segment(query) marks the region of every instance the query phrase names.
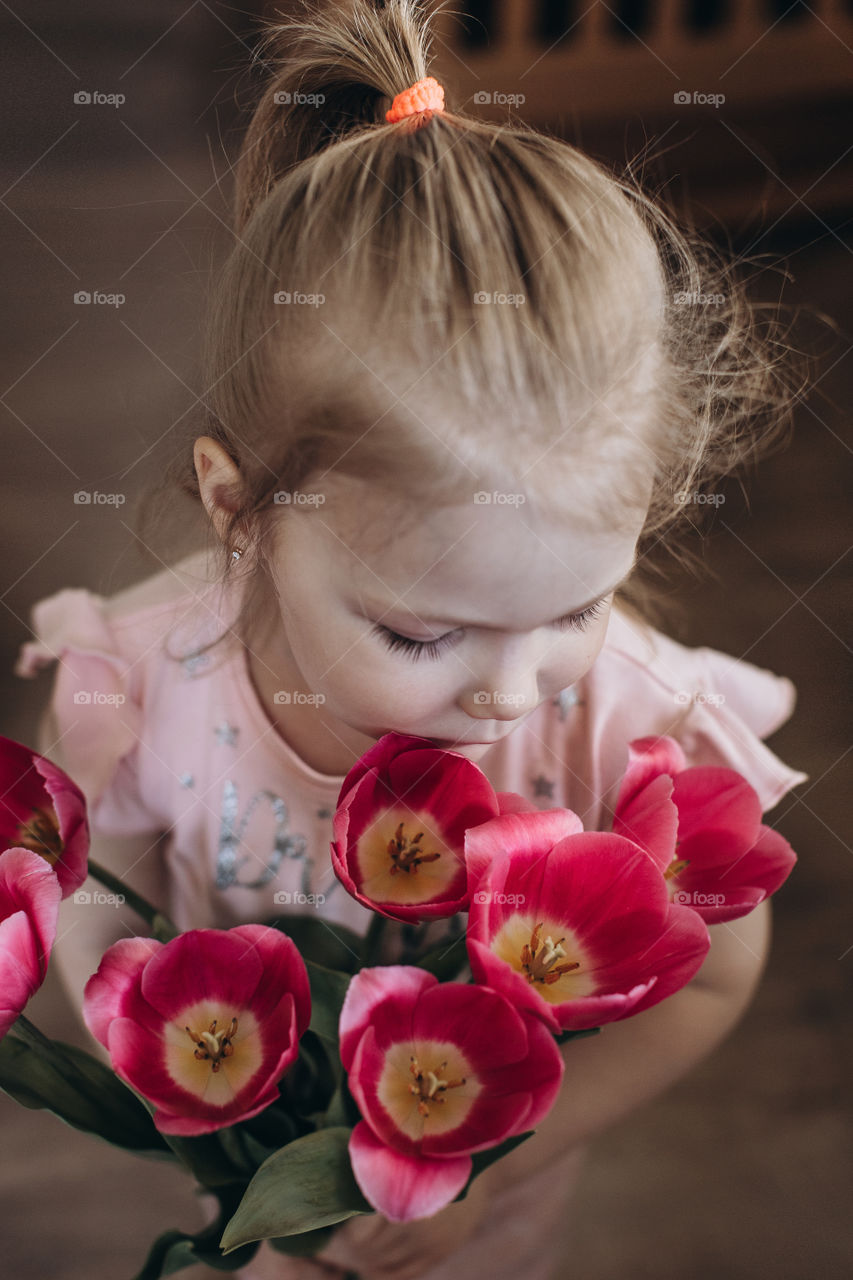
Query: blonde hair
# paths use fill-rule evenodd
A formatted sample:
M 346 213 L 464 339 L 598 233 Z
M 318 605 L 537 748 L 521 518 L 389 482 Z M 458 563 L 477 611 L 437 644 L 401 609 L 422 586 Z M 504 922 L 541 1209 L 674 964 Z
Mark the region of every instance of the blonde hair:
M 642 566 L 618 597 L 636 617 L 659 621 L 666 608 L 651 580 L 665 576 L 646 553 L 658 543 L 688 564 L 692 557 L 672 536 L 678 523 L 695 525 L 698 508 L 677 499 L 704 491 L 782 438 L 797 393 L 797 368 L 776 315 L 765 318 L 724 258 L 644 192 L 631 164 L 619 177 L 570 144 L 521 124 L 490 123 L 447 108 L 420 127 L 384 122 L 392 97 L 428 74 L 433 16 L 419 0 L 350 0 L 345 4 L 302 4 L 299 16 L 267 24 L 258 56 L 274 68 L 244 138 L 236 170 L 233 248 L 214 287 L 204 349 L 205 418 L 190 422 L 155 502 L 152 525 L 159 523 L 177 488 L 201 507 L 191 443 L 201 433 L 218 441 L 239 466 L 243 488 L 231 496 L 230 533 L 221 550 L 224 574 L 234 539 L 249 546 L 252 570 L 236 632 L 248 634 L 270 591 L 264 552 L 276 513 L 275 493 L 318 487 L 329 472 L 362 477 L 409 495 L 415 514 L 490 489 L 519 490 L 557 511 L 562 479 L 582 474 L 586 519 L 613 523 L 642 496 L 643 459 L 655 461 L 651 499 L 638 550 Z

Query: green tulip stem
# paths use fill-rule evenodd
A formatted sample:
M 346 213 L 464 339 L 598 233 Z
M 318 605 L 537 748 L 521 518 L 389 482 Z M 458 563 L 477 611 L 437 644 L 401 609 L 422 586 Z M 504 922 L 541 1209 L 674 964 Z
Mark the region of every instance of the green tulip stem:
M 180 931 L 167 916 L 145 898 L 127 885 L 121 878 L 115 875 L 93 859 L 88 858 L 88 871 L 91 876 L 120 897 L 143 919 L 149 924 L 158 940 L 164 941 L 178 935 Z
M 371 920 L 364 942 L 364 960 L 365 968 L 379 962 L 382 948 L 382 941 L 387 921 L 387 917 L 375 911 Z
M 64 1052 L 61 1044 L 50 1039 L 21 1012 L 10 1030 L 46 1058 L 59 1066 L 66 1078 L 73 1078 L 89 1091 L 90 1083 L 81 1072 L 75 1062 Z

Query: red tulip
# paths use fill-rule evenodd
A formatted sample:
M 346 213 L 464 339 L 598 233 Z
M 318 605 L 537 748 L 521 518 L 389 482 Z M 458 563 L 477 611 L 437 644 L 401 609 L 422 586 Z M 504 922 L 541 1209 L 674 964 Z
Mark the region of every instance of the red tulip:
M 540 1016 L 552 1030 L 589 1028 L 629 1016 L 662 1000 L 684 986 L 701 966 L 710 944 L 707 929 L 693 910 L 670 904 L 666 884 L 654 862 L 633 842 L 611 833 L 582 833 L 580 819 L 568 809 L 504 815 L 466 833 L 465 850 L 472 886 L 467 942 L 473 978 L 501 992 L 516 1008 Z
M 89 836 L 85 798 L 74 782 L 53 763 L 20 743 L 0 736 L 0 848 L 21 847 L 31 850 L 42 857 L 56 873 L 64 898 L 73 893 L 86 879 Z
M 59 881 L 44 858 L 25 848 L 11 848 L 0 854 L 0 1039 L 6 1034 L 44 979 L 50 954 L 56 934 L 61 891 Z
M 728 922 L 747 914 L 785 882 L 797 858 L 784 837 L 761 823 L 761 803 L 755 790 L 738 772 L 724 767 L 700 766 L 685 768 L 685 756 L 676 741 L 665 737 L 637 739 L 629 745 L 629 763 L 617 802 L 613 831 L 640 842 L 662 870 L 673 902 L 691 907 L 708 923 Z M 675 842 L 672 838 L 672 809 L 678 817 Z
M 483 773 L 473 763 L 457 753 L 434 748 L 424 739 L 388 733 L 363 755 L 344 780 L 333 822 L 332 863 L 336 874 L 349 893 L 360 902 L 388 917 L 403 921 L 418 921 L 452 915 L 467 908 L 467 878 L 464 857 L 464 830 L 499 814 L 499 799 Z
M 433 975 L 411 965 L 363 969 L 350 982 L 340 1019 L 340 1052 L 351 1092 L 363 1117 L 352 1132 L 349 1148 L 355 1178 L 369 1203 L 392 1222 L 431 1216 L 455 1198 L 469 1180 L 473 1154 L 499 1143 L 536 1126 L 551 1108 L 559 1092 L 564 1066 L 558 1047 L 542 1022 L 515 1010 L 498 992 L 469 984 L 439 983 Z
M 278 1099 L 278 1081 L 298 1055 L 299 1041 L 310 1021 L 311 1002 L 306 968 L 292 940 L 276 929 L 250 923 L 225 931 L 211 929 L 191 930 L 164 944 L 148 938 L 123 939 L 111 946 L 85 988 L 83 1014 L 91 1033 L 109 1050 L 114 1070 L 124 1081 L 157 1106 L 153 1122 L 163 1134 L 198 1135 L 250 1118 Z

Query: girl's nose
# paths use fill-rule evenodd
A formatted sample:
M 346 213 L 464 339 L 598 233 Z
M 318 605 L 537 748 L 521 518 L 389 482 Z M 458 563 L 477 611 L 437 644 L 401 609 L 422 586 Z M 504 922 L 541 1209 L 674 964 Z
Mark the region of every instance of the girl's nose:
M 508 721 L 515 720 L 525 715 L 538 705 L 539 695 L 536 664 L 530 661 L 530 652 L 528 648 L 526 658 L 519 652 L 515 661 L 492 665 L 490 673 L 476 683 L 470 682 L 459 703 L 473 719 Z

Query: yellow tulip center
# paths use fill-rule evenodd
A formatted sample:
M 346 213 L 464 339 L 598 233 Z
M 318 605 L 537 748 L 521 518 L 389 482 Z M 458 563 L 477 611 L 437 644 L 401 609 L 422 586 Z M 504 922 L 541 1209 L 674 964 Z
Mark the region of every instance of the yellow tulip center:
M 520 968 L 529 983 L 539 982 L 548 985 L 557 982 L 561 976 L 580 968 L 579 962 L 563 960 L 567 953 L 563 948 L 564 936 L 555 943 L 550 935 L 545 936 L 544 941 L 540 941 L 540 932 L 545 922 L 540 922 L 534 929 L 530 937 L 530 941 L 524 944 L 520 957 Z
M 209 1060 L 211 1064 L 211 1070 L 215 1073 L 219 1071 L 222 1060 L 232 1055 L 234 1051 L 232 1042 L 238 1028 L 238 1019 L 232 1016 L 229 1028 L 217 1031 L 217 1018 L 211 1022 L 207 1031 L 197 1033 L 188 1026 L 184 1028 L 196 1047 L 194 1057 L 200 1061 Z
M 443 829 L 428 812 L 420 813 L 400 805 L 382 813 L 367 827 L 358 840 L 357 853 L 357 871 L 362 892 L 373 901 L 403 904 L 415 904 L 432 900 L 448 890 L 460 876 L 461 861 L 444 837 Z
M 34 809 L 28 819 L 18 824 L 16 842 L 19 847 L 26 848 L 40 855 L 52 866 L 60 859 L 63 851 L 63 845 L 55 812 L 52 807 Z
M 389 869 L 390 874 L 394 875 L 401 871 L 411 874 L 416 874 L 421 864 L 434 862 L 440 858 L 440 852 L 424 853 L 419 845 L 425 836 L 422 830 L 409 841 L 404 832 L 404 823 L 400 822 L 392 838 L 388 841 L 387 851 L 392 863 Z
M 423 1071 L 415 1057 L 411 1055 L 409 1068 L 415 1082 L 408 1085 L 409 1092 L 418 1098 L 417 1109 L 421 1116 L 428 1119 L 430 1112 L 428 1107 L 432 1104 L 444 1104 L 445 1100 L 443 1095 L 446 1090 L 466 1085 L 466 1078 L 446 1081 L 439 1076 L 447 1067 L 447 1060 L 438 1065 L 437 1071 Z
M 667 880 L 673 879 L 685 869 L 689 864 L 689 859 L 673 859 L 664 872 L 664 878 Z

